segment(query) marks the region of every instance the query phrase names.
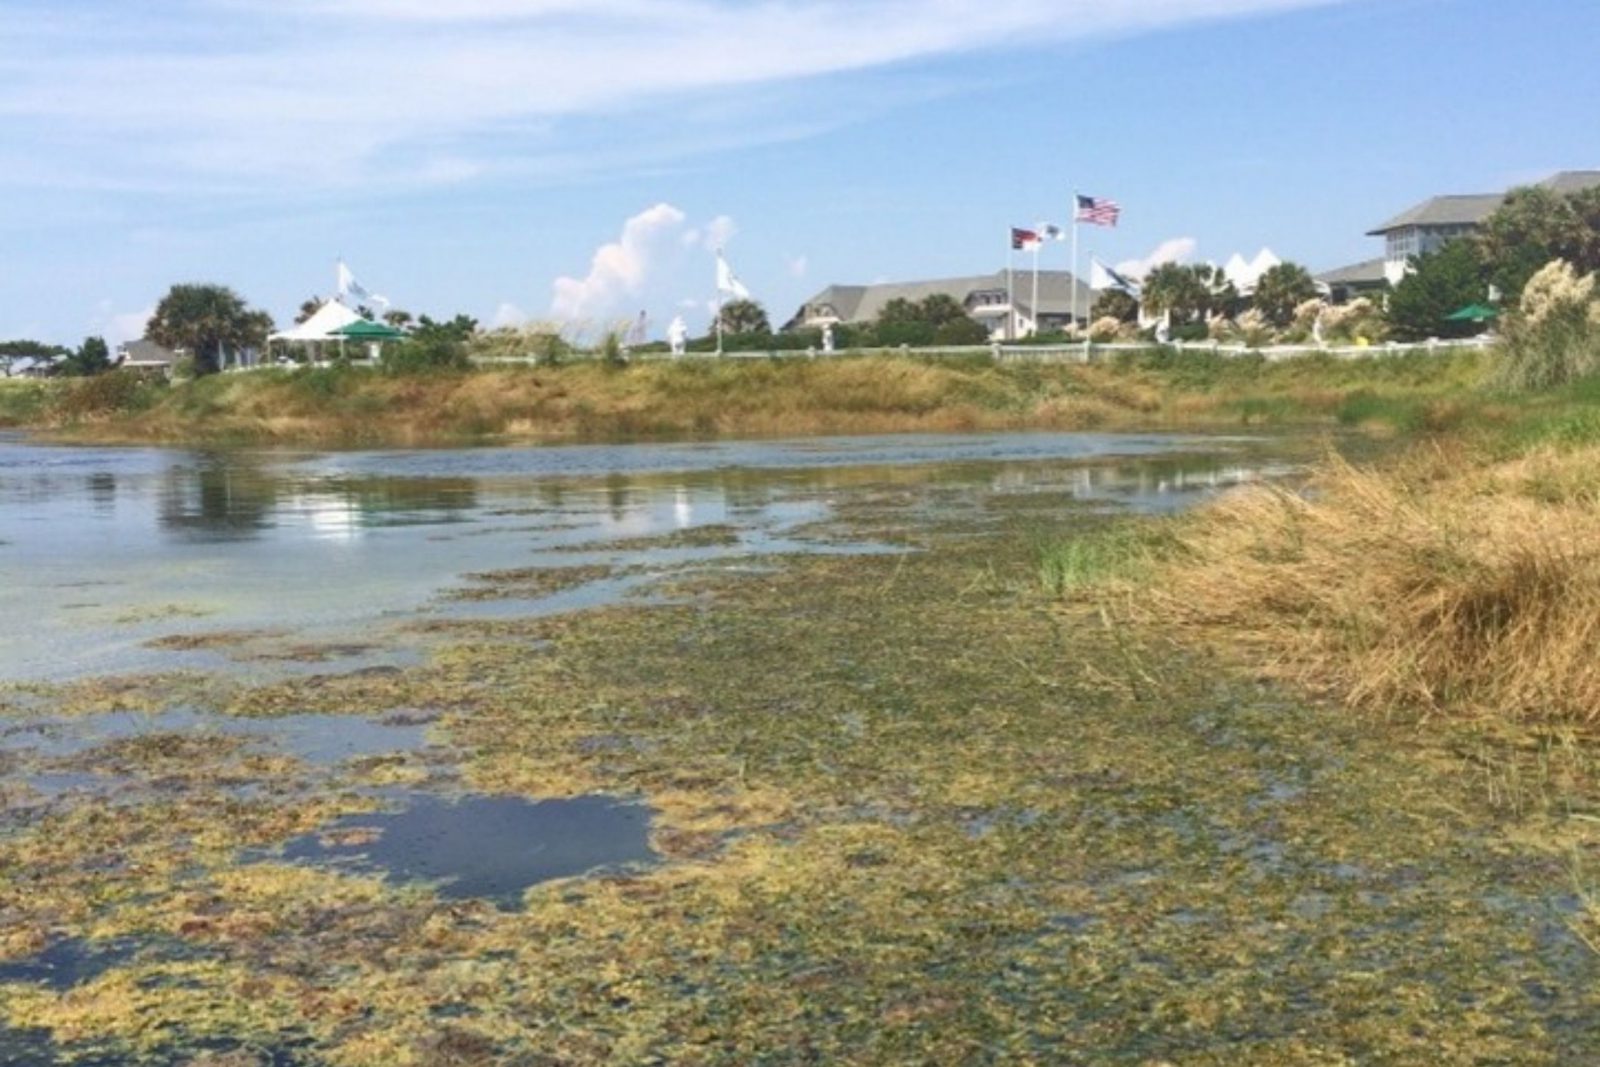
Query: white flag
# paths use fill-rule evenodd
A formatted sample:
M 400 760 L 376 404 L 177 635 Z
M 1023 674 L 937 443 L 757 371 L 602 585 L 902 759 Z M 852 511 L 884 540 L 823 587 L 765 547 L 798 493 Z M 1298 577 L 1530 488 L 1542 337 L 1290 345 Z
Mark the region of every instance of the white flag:
M 390 306 L 390 301 L 385 297 L 372 293 L 358 282 L 346 264 L 341 260 L 338 264 L 339 297 L 354 297 L 358 302 L 378 304 L 386 308 Z
M 720 250 L 717 255 L 717 288 L 720 293 L 730 295 L 737 299 L 746 300 L 751 299 L 751 293 L 735 275 Z
M 1091 274 L 1090 287 L 1092 291 L 1119 290 L 1136 296 L 1139 289 L 1138 284 L 1102 264 L 1096 259 L 1091 259 Z

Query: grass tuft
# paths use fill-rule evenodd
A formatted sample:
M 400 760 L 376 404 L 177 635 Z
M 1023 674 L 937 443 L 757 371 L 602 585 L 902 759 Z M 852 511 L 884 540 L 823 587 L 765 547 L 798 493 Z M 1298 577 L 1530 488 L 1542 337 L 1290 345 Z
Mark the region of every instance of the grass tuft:
M 1148 609 L 1166 619 L 1259 649 L 1278 671 L 1320 690 L 1338 692 L 1353 705 L 1593 724 L 1600 714 L 1600 514 L 1593 505 L 1592 471 L 1600 450 L 1551 453 L 1490 465 L 1463 449 L 1434 448 L 1389 469 L 1366 470 L 1328 459 L 1306 495 L 1261 487 L 1236 493 L 1187 523 L 1179 534 L 1182 556 L 1163 568 Z

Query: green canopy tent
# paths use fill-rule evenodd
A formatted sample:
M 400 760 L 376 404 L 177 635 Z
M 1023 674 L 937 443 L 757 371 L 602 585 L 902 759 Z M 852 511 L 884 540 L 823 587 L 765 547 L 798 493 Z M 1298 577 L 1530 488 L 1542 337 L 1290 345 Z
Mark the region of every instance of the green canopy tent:
M 1446 321 L 1455 322 L 1467 322 L 1484 323 L 1498 318 L 1500 313 L 1497 309 L 1490 306 L 1479 304 L 1472 304 L 1457 311 L 1446 317 Z
M 405 338 L 406 334 L 401 330 L 383 323 L 362 319 L 331 331 L 331 334 L 340 338 L 367 343 L 374 359 L 381 355 L 382 344 L 387 341 L 397 341 Z

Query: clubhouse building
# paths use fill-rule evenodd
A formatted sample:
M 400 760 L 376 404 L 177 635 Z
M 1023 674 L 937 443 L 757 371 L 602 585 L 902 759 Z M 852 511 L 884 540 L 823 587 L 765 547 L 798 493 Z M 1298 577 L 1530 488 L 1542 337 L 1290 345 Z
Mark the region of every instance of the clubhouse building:
M 935 295 L 947 296 L 965 308 L 968 314 L 989 329 L 991 339 L 999 341 L 1067 328 L 1076 314 L 1079 319 L 1088 316 L 1094 297 L 1088 286 L 1066 271 L 1039 271 L 1038 276 L 1038 302 L 1034 303 L 1034 275 L 1031 268 L 1015 270 L 1009 286 L 1006 270 L 993 274 L 909 282 L 866 285 L 832 285 L 812 297 L 799 309 L 785 328 L 815 328 L 843 324 L 867 324 L 875 322 L 886 305 L 899 298 L 914 303 Z
M 1411 258 L 1436 252 L 1451 241 L 1474 234 L 1505 201 L 1508 193 L 1438 195 L 1413 207 L 1370 231 L 1368 236 L 1384 238 L 1384 256 L 1326 272 L 1316 278 L 1331 289 L 1336 302 L 1392 287 L 1406 275 Z M 1600 170 L 1561 172 L 1537 184 L 1542 188 L 1564 195 L 1600 186 Z

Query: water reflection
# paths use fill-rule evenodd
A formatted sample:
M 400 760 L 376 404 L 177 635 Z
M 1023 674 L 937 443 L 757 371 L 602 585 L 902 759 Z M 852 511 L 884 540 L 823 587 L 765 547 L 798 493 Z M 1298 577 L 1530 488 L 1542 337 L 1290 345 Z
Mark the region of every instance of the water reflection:
M 52 449 L 0 441 L 0 678 L 55 678 L 182 666 L 145 648 L 152 639 L 202 632 L 271 629 L 305 640 L 366 638 L 392 618 L 428 609 L 466 573 L 597 563 L 638 572 L 654 568 L 776 553 L 873 550 L 826 521 L 840 504 L 868 500 L 910 527 L 938 507 L 980 508 L 986 494 L 1064 493 L 1099 506 L 1171 511 L 1220 488 L 1283 473 L 1268 449 L 1244 440 L 1020 434 L 1014 437 L 886 438 L 682 446 L 637 446 L 333 454 Z M 615 581 L 553 600 L 544 610 L 606 602 L 639 584 Z M 651 545 L 651 540 L 713 526 L 728 529 L 701 542 Z
M 457 521 L 477 508 L 476 484 L 469 479 L 387 478 L 305 478 L 256 457 L 204 456 L 194 465 L 176 464 L 162 474 L 156 515 L 162 528 L 186 540 L 256 540 L 275 528 L 301 526 L 319 540 L 351 540 L 367 529 L 388 525 Z

